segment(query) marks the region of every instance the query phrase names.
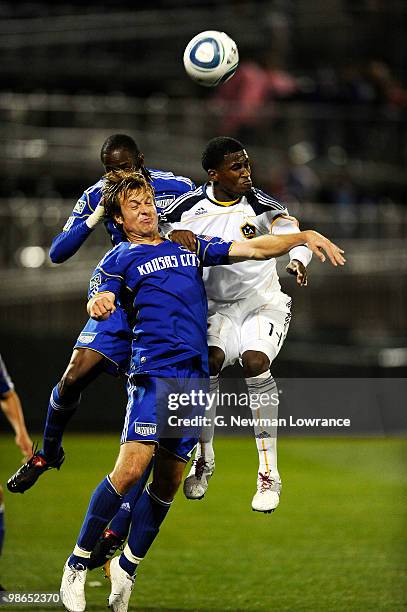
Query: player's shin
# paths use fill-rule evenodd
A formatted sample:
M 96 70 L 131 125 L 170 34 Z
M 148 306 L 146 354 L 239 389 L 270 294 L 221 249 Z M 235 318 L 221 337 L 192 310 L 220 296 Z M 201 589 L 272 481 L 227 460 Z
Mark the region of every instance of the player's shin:
M 274 379 L 269 371 L 254 377 L 246 378 L 247 385 L 254 426 L 254 431 L 259 458 L 259 473 L 268 473 L 278 477 L 277 462 L 277 430 L 278 408 L 279 401 L 278 396 L 278 390 Z
M 43 445 L 41 453 L 47 461 L 52 461 L 57 457 L 60 449 L 63 435 L 67 425 L 74 414 L 80 402 L 80 393 L 76 401 L 72 402 L 71 398 L 68 403 L 59 395 L 58 384 L 52 390 L 49 402 L 47 415 L 43 437 Z
M 116 513 L 122 501 L 123 497 L 116 490 L 107 476 L 98 486 L 93 493 L 89 505 L 79 536 L 74 552 L 70 557 L 68 561 L 68 566 L 75 566 L 80 563 L 87 569 L 91 552 L 95 546 L 104 529 Z
M 215 425 L 215 421 L 217 405 L 217 400 L 219 393 L 219 375 L 214 376 L 210 376 L 209 391 L 209 400 L 205 410 L 206 424 L 202 428 L 200 438 L 199 446 L 197 451 L 196 458 L 200 456 L 204 457 L 207 462 L 214 462 L 214 453 L 213 442 Z
M 160 527 L 170 509 L 171 503 L 160 499 L 150 490 L 150 486 L 148 485 L 133 510 L 132 521 L 128 542 L 125 548 L 119 559 L 120 567 L 131 576 L 135 574 L 138 564 L 145 556 L 159 532 Z

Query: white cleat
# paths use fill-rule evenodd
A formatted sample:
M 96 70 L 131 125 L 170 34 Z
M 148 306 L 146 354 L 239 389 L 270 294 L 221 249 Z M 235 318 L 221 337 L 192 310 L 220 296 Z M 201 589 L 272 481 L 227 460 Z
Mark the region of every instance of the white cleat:
M 183 484 L 183 489 L 185 497 L 188 499 L 198 500 L 203 498 L 208 488 L 208 482 L 215 470 L 215 460 L 205 461 L 205 457 L 199 457 L 193 461 L 190 471 Z
M 281 481 L 278 475 L 274 475 L 269 472 L 262 473 L 258 472 L 257 491 L 252 500 L 252 507 L 253 511 L 267 513 L 271 513 L 278 507 L 280 499 Z
M 86 607 L 85 588 L 87 569 L 82 569 L 82 570 L 71 567 L 66 563 L 65 565 L 61 583 L 60 592 L 61 600 L 65 608 L 70 612 L 84 612 Z
M 106 570 L 111 582 L 111 592 L 108 599 L 108 607 L 115 612 L 127 612 L 131 594 L 135 581 L 135 577 L 131 576 L 119 566 L 119 556 L 115 556 L 109 563 L 108 561 L 109 566 Z

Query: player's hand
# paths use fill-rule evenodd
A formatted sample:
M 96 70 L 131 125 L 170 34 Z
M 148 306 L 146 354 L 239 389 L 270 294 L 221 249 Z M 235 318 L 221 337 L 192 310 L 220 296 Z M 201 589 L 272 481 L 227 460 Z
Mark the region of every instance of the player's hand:
M 344 251 L 324 236 L 313 230 L 308 230 L 303 233 L 306 235 L 306 240 L 308 248 L 324 263 L 327 255 L 328 258 L 335 267 L 339 265 L 343 266 L 347 260 L 343 256 Z
M 27 432 L 25 432 L 16 434 L 15 439 L 16 444 L 19 448 L 23 454 L 23 458 L 22 463 L 24 463 L 33 455 L 32 450 L 33 444 Z
M 191 251 L 196 253 L 196 236 L 192 231 L 188 230 L 173 230 L 168 236 L 171 241 L 177 243 Z
M 90 317 L 96 320 L 105 320 L 109 318 L 111 314 L 115 313 L 116 307 L 114 303 L 115 299 L 115 294 L 111 292 L 106 292 L 98 294 L 89 300 L 87 308 Z
M 308 282 L 307 272 L 306 268 L 303 263 L 298 260 L 294 259 L 286 266 L 286 271 L 290 274 L 296 276 L 298 286 L 307 286 Z

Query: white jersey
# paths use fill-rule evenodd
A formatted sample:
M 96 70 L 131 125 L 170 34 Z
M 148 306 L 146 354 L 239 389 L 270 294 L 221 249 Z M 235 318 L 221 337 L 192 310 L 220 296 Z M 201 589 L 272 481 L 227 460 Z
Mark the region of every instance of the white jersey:
M 219 202 L 214 198 L 212 185 L 208 183 L 191 192 L 180 197 L 166 209 L 163 220 L 166 231 L 173 229 L 188 229 L 198 235 L 218 236 L 227 241 L 233 240 L 240 241 L 272 233 L 273 225 L 277 219 L 283 215 L 288 215 L 288 209 L 270 196 L 255 188 L 234 202 Z M 218 302 L 232 302 L 255 296 L 265 303 L 275 291 L 280 291 L 280 285 L 276 269 L 276 259 L 264 261 L 251 261 L 236 263 L 231 265 L 210 267 L 204 270 L 204 278 L 208 299 Z

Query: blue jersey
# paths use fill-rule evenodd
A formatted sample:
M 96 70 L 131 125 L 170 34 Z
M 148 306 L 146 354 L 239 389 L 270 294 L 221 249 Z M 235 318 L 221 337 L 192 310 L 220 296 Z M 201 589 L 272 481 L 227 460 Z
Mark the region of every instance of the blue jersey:
M 207 300 L 199 266 L 224 265 L 229 263 L 228 255 L 232 242 L 225 242 L 218 238 L 199 237 L 197 239 L 197 254 L 193 253 L 179 245 L 167 240 L 157 245 L 139 244 L 123 242 L 108 252 L 95 269 L 90 282 L 89 298 L 100 292 L 109 291 L 119 295 L 124 284 L 133 294 L 133 307 L 137 316 L 133 331 L 132 354 L 129 374 L 145 373 L 159 375 L 163 367 L 194 357 L 201 357 L 203 371 L 207 372 Z
M 77 202 L 61 233 L 53 239 L 50 251 L 50 258 L 55 263 L 62 263 L 74 255 L 93 230 L 87 226 L 86 220 L 96 208 L 101 199 L 101 192 L 103 184 L 103 177 L 97 183 L 87 189 Z M 194 183 L 188 178 L 181 176 L 176 176 L 171 172 L 149 169 L 148 171 L 151 177 L 151 183 L 154 189 L 156 207 L 159 214 L 171 203 L 181 195 L 195 188 Z M 125 239 L 121 231 L 112 220 L 105 221 L 105 225 L 114 246 Z
M 10 391 L 14 389 L 14 385 L 8 373 L 5 364 L 0 354 L 0 396 L 5 394 Z

